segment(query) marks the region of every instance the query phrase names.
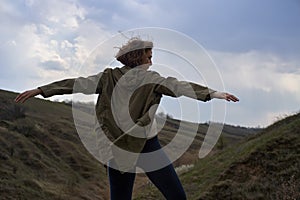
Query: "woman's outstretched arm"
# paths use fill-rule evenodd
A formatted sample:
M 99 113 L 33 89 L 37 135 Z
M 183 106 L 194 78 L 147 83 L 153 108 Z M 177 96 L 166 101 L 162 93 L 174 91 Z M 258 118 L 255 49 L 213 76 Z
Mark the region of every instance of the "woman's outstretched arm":
M 96 94 L 100 93 L 102 85 L 101 86 L 100 77 L 102 76 L 102 72 L 95 75 L 94 75 L 86 77 L 82 77 L 71 79 L 67 79 L 54 82 L 47 85 L 42 86 L 32 90 L 28 90 L 20 94 L 15 98 L 15 102 L 19 102 L 23 103 L 30 98 L 40 94 L 44 97 L 50 97 L 56 95 L 70 94 L 75 93 L 92 94 Z
M 204 86 L 190 82 L 184 81 L 180 81 L 173 77 L 170 77 L 166 78 L 162 77 L 156 72 L 151 71 L 153 72 L 148 72 L 149 76 L 152 81 L 153 82 L 157 83 L 157 88 L 156 86 L 155 92 L 166 95 L 176 97 L 182 96 L 186 96 L 192 98 L 203 101 L 207 101 L 213 99 L 221 99 L 236 102 L 240 100 L 235 96 L 226 92 L 219 92 L 205 86 Z

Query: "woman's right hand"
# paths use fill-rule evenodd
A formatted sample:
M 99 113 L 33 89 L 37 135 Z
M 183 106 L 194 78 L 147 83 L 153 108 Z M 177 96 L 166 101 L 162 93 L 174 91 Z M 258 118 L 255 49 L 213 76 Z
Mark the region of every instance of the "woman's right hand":
M 37 95 L 42 94 L 42 90 L 40 89 L 32 89 L 34 90 L 29 90 L 24 92 L 20 94 L 15 98 L 15 102 L 17 103 L 19 102 L 23 103 L 28 99 Z

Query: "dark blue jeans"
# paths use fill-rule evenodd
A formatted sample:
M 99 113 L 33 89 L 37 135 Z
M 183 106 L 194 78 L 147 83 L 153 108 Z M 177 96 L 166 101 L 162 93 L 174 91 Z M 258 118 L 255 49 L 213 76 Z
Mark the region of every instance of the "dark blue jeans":
M 184 190 L 172 164 L 169 165 L 161 169 L 154 171 L 150 172 L 146 172 L 146 174 L 151 181 L 160 191 L 166 199 L 171 200 L 185 200 L 186 196 Z M 111 200 L 131 200 L 132 196 L 133 187 L 136 174 L 134 173 L 122 173 L 115 169 L 108 167 L 108 173 L 110 185 L 110 194 Z M 147 141 L 143 149 L 142 153 L 151 152 L 157 150 L 161 148 L 161 146 L 158 140 L 157 136 L 148 140 Z M 165 159 L 168 159 L 165 153 Z

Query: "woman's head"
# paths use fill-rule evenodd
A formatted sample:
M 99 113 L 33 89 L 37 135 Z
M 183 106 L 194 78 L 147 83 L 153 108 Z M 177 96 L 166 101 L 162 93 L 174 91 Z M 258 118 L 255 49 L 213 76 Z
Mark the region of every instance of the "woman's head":
M 138 38 L 131 38 L 126 44 L 121 47 L 115 58 L 123 64 L 132 68 L 140 65 L 147 64 L 151 65 L 152 64 L 151 60 L 152 56 L 152 52 L 153 44 L 151 41 L 145 41 Z

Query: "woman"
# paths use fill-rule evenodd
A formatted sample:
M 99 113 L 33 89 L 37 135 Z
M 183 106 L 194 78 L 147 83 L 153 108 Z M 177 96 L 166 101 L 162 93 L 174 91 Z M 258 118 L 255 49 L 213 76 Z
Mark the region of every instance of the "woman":
M 144 41 L 137 38 L 133 38 L 126 44 L 122 46 L 116 56 L 116 59 L 121 62 L 124 66 L 120 68 L 108 68 L 96 75 L 90 76 L 85 78 L 81 77 L 74 79 L 67 79 L 59 81 L 24 92 L 18 95 L 15 100 L 17 102 L 24 102 L 29 98 L 33 97 L 40 94 L 44 97 L 49 97 L 55 95 L 76 93 L 93 94 L 99 94 L 98 100 L 96 106 L 96 114 L 101 128 L 109 140 L 113 143 L 115 148 L 109 149 L 112 153 L 108 163 L 108 173 L 110 184 L 110 195 L 112 200 L 119 199 L 131 199 L 134 181 L 136 175 L 135 170 L 136 166 L 143 168 L 145 162 L 138 157 L 130 159 L 126 156 L 122 156 L 116 149 L 120 148 L 126 152 L 145 153 L 156 151 L 161 149 L 157 135 L 156 124 L 154 116 L 157 106 L 160 102 L 162 95 L 166 95 L 174 97 L 185 96 L 203 101 L 208 101 L 215 98 L 236 102 L 238 98 L 231 94 L 223 92 L 219 92 L 203 86 L 194 83 L 183 81 L 179 81 L 175 78 L 171 77 L 166 78 L 162 77 L 156 72 L 148 70 L 151 65 L 153 43 L 148 41 Z M 155 186 L 159 189 L 166 199 L 186 199 L 185 193 L 172 164 L 169 164 L 163 168 L 148 172 L 146 174 Z M 169 162 L 168 157 L 162 151 L 160 154 L 160 160 Z

